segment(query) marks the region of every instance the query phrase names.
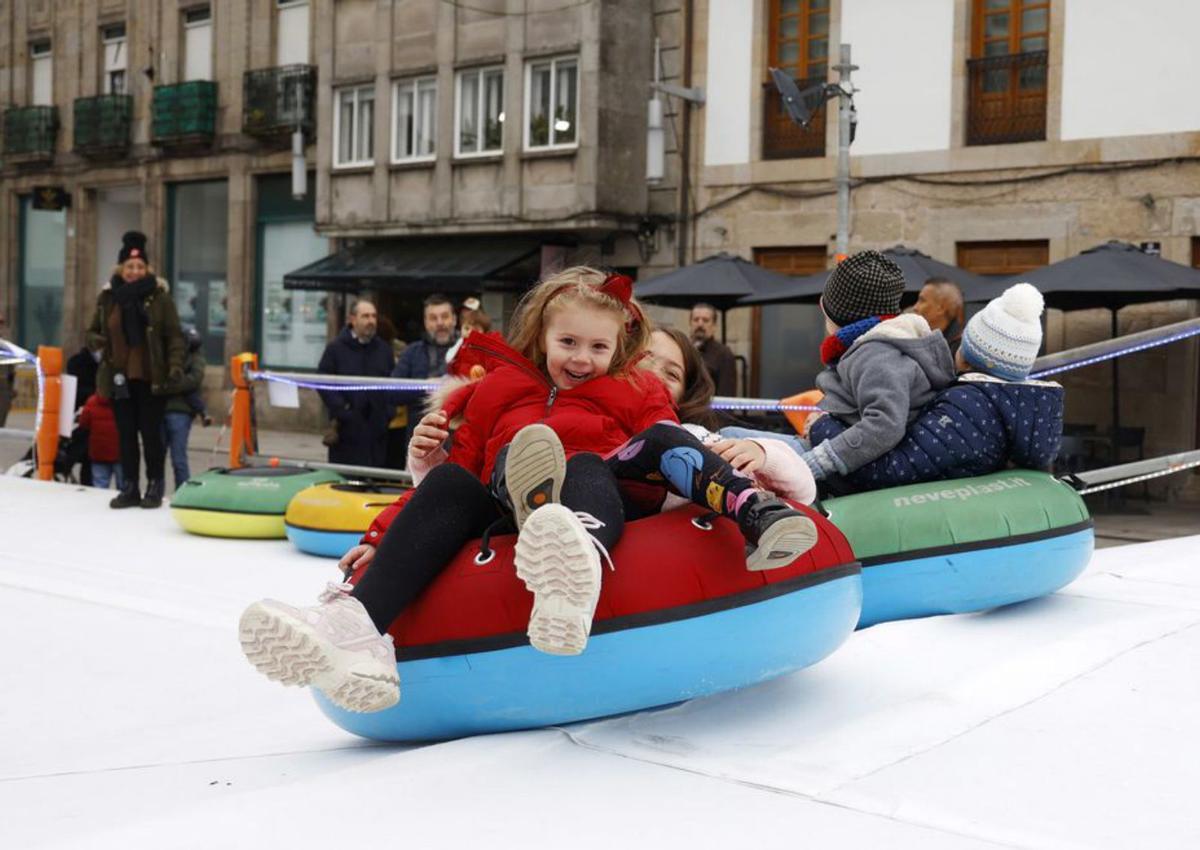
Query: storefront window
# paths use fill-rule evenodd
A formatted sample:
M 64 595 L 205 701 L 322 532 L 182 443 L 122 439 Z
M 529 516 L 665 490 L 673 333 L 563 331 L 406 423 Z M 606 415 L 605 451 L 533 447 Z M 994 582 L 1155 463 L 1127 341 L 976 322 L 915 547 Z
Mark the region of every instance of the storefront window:
M 204 341 L 204 355 L 209 364 L 223 364 L 227 321 L 227 288 L 228 192 L 226 180 L 175 184 L 170 187 L 172 198 L 172 263 L 169 277 L 181 323 L 195 326 Z
M 284 275 L 329 254 L 329 241 L 314 233 L 312 221 L 292 221 L 288 222 L 264 222 L 262 226 L 262 274 L 260 338 L 262 342 L 262 363 L 274 367 L 314 369 L 319 361 L 327 341 L 327 317 L 328 293 L 322 291 L 286 290 L 282 287 Z
M 32 199 L 27 196 L 21 199 L 21 225 L 20 288 L 19 299 L 20 315 L 19 338 L 20 344 L 32 350 L 39 345 L 61 345 L 62 337 L 65 262 L 66 215 L 64 211 L 36 210 L 32 208 Z

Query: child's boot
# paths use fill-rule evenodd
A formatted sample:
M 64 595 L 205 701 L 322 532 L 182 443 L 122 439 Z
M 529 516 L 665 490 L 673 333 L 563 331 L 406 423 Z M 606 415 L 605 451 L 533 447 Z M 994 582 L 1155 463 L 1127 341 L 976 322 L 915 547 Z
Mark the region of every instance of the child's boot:
M 338 706 L 352 712 L 371 712 L 383 710 L 398 703 L 400 695 L 394 648 L 390 636 L 380 635 L 361 603 L 349 594 L 352 585 L 331 583 L 321 595 L 317 606 L 298 608 L 268 598 L 248 606 L 238 623 L 242 651 L 253 666 L 269 678 L 287 685 L 312 686 L 321 690 Z
M 508 447 L 504 463 L 503 487 L 507 490 L 518 532 L 523 526 L 530 514 L 542 506 L 558 502 L 565 477 L 565 452 L 557 435 L 548 425 L 532 424 L 519 430 Z
M 811 518 L 794 509 L 784 501 L 765 493 L 759 493 L 750 498 L 747 505 L 738 513 L 738 523 L 747 541 L 747 569 L 753 571 L 772 569 L 788 566 L 798 557 L 813 547 L 817 541 L 818 532 Z
M 515 566 L 518 575 L 534 595 L 534 603 L 527 632 L 532 646 L 542 652 L 558 655 L 578 655 L 586 647 L 601 587 L 601 546 L 587 530 L 587 526 L 598 527 L 600 522 L 588 514 L 577 514 L 560 504 L 548 504 L 532 512 L 521 531 L 515 549 Z

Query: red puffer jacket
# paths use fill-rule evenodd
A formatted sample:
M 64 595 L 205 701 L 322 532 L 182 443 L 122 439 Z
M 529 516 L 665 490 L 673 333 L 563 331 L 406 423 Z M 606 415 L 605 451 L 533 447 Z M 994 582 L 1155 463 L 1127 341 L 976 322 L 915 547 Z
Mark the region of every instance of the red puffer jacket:
M 568 390 L 558 390 L 540 369 L 501 340 L 473 333 L 462 345 L 483 357 L 488 371 L 483 379 L 454 391 L 443 407 L 451 420 L 461 412 L 464 420 L 455 432 L 448 461 L 463 466 L 485 483 L 489 481 L 498 453 L 526 425 L 541 422 L 552 428 L 561 440 L 567 457 L 583 451 L 606 455 L 648 427 L 660 421 L 678 422 L 677 414 L 663 382 L 645 370 L 634 368 L 626 378 L 603 376 Z M 377 543 L 407 499 L 403 497 L 378 516 L 362 539 L 363 543 Z
M 114 414 L 110 400 L 93 393 L 86 401 L 80 413 L 78 422 L 80 427 L 88 430 L 88 460 L 103 463 L 116 463 L 119 459 L 119 443 Z

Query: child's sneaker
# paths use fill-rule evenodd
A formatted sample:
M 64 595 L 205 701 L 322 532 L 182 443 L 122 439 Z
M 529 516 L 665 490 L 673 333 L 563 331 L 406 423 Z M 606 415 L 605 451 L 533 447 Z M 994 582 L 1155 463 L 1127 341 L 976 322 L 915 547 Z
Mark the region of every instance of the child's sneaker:
M 548 426 L 541 424 L 531 424 L 518 431 L 509 445 L 505 461 L 504 478 L 518 532 L 532 512 L 542 507 L 559 501 L 566 468 L 565 453 L 557 434 Z
M 545 653 L 559 655 L 578 655 L 586 646 L 600 593 L 601 575 L 600 545 L 587 531 L 586 525 L 599 526 L 600 522 L 587 514 L 576 514 L 562 505 L 548 504 L 532 512 L 521 531 L 515 549 L 515 564 L 517 573 L 535 597 L 527 632 L 532 646 Z
M 390 636 L 380 635 L 361 603 L 350 595 L 351 585 L 330 583 L 317 606 L 298 608 L 268 598 L 254 603 L 242 613 L 239 624 L 240 643 L 247 659 L 268 678 L 288 685 L 313 686 L 323 691 L 332 702 L 349 711 L 358 712 L 380 711 L 396 704 L 400 696 L 394 649 Z
M 768 570 L 787 566 L 814 546 L 818 537 L 816 526 L 810 518 L 774 496 L 764 495 L 750 502 L 739 517 L 739 525 L 748 542 L 746 568 L 752 571 Z

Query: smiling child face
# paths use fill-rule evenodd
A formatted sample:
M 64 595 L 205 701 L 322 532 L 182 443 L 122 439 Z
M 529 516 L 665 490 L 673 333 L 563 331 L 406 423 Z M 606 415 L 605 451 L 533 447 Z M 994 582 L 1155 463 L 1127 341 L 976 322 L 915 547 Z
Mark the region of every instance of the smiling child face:
M 561 390 L 574 388 L 593 378 L 607 374 L 617 349 L 621 320 L 614 312 L 582 304 L 568 304 L 552 313 L 545 327 L 543 344 L 546 355 L 546 370 L 554 385 Z

